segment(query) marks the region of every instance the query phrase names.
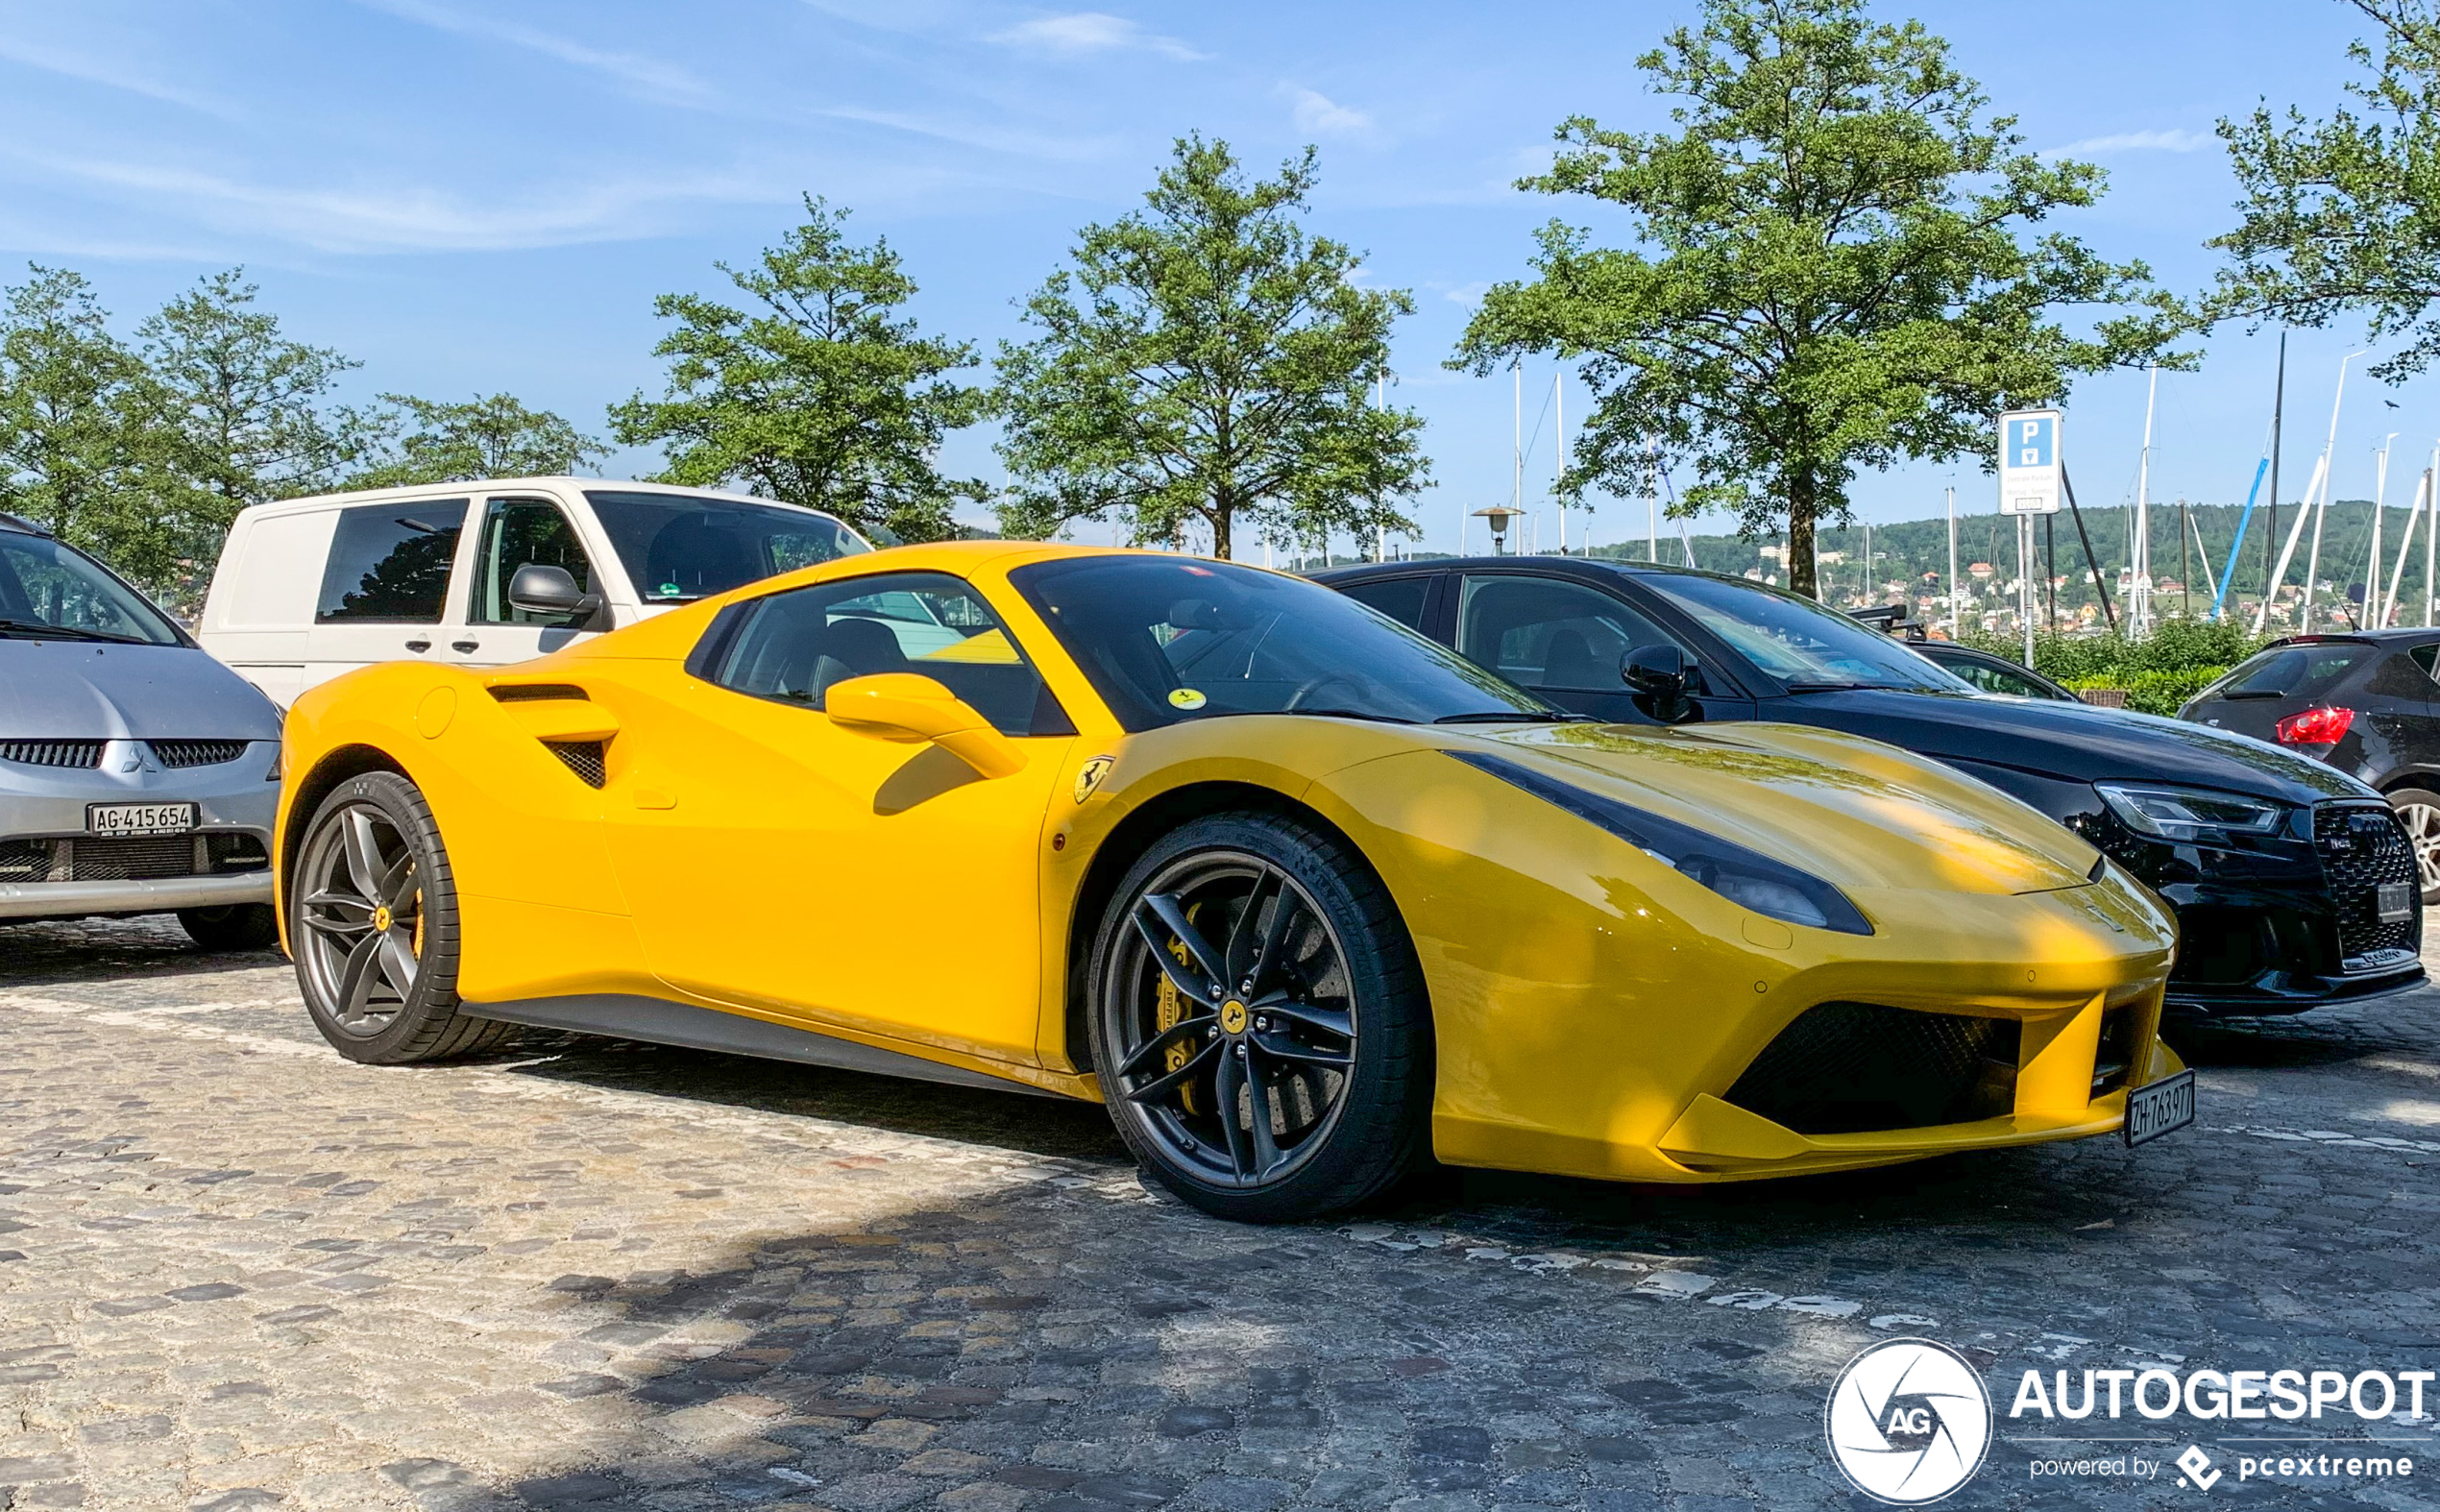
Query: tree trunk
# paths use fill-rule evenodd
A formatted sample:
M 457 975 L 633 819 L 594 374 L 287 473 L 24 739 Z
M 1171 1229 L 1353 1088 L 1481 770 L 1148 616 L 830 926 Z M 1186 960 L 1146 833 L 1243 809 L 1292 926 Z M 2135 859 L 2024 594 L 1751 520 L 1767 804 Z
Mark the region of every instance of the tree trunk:
M 1216 559 L 1229 560 L 1232 557 L 1232 511 L 1226 502 L 1218 502 L 1208 516 L 1213 535 L 1212 554 Z
M 1818 597 L 1815 566 L 1816 545 L 1816 486 L 1812 467 L 1799 465 L 1788 476 L 1788 556 L 1789 585 L 1793 591 L 1809 597 Z

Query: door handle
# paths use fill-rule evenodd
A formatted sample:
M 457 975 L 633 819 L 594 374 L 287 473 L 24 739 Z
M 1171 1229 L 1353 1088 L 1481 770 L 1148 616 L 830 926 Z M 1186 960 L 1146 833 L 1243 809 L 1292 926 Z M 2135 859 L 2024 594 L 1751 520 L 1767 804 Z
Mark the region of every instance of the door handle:
M 472 653 L 479 648 L 479 642 L 473 640 L 462 640 L 451 643 L 453 650 L 462 653 Z
M 416 639 L 404 642 L 404 648 L 417 653 L 427 651 L 430 647 L 432 643 L 427 639 Z

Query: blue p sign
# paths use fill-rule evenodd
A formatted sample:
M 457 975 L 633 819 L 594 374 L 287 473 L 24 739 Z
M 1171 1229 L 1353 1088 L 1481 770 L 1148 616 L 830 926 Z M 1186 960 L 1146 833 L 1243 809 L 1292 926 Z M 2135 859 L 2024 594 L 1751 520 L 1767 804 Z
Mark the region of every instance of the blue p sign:
M 2009 455 L 2006 460 L 2006 466 L 2015 469 L 2040 469 L 2049 467 L 2054 459 L 2056 441 L 2056 421 L 2051 416 L 2031 416 L 2010 422 Z

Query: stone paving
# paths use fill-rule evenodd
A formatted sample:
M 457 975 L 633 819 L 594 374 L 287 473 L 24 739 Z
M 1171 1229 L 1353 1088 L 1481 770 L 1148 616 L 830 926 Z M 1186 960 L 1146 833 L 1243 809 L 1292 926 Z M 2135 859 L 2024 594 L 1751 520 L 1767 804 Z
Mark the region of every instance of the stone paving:
M 2021 1372 L 2165 1361 L 2228 1368 L 2440 1368 L 2440 994 L 2177 1036 L 2202 1073 L 2202 1126 L 2135 1152 L 2099 1140 L 1804 1182 L 1666 1191 L 1483 1174 L 1447 1176 L 1357 1221 L 1274 1230 L 1221 1225 L 1144 1190 L 1097 1109 L 574 1037 L 538 1038 L 467 1065 L 359 1068 L 321 1044 L 276 957 L 203 955 L 168 927 L 147 922 L 0 928 L 0 1509 L 710 1509 L 1110 1512 L 1121 1509 L 1860 1507 L 1822 1446 L 1824 1394 L 1857 1350 L 1901 1333 L 1946 1341 L 1982 1366 L 2003 1414 L 1989 1462 L 1947 1505 L 2440 1505 L 2427 1477 L 2294 1485 L 2033 1478 L 2034 1460 L 2129 1450 L 2044 1440 L 2081 1427 L 2160 1462 L 2197 1442 L 2226 1462 L 2225 1423 L 2027 1424 L 2004 1416 Z M 2431 1417 L 2317 1427 L 2440 1461 Z

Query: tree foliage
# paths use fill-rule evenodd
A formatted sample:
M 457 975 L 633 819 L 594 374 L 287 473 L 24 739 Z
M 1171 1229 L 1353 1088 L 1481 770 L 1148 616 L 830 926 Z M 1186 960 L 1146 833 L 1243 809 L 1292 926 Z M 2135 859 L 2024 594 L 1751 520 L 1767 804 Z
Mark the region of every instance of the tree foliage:
M 1429 466 L 1418 448 L 1419 416 L 1370 404 L 1371 383 L 1386 370 L 1389 329 L 1414 307 L 1407 293 L 1358 286 L 1359 256 L 1341 243 L 1306 234 L 1297 223 L 1316 178 L 1310 147 L 1270 180 L 1249 183 L 1225 142 L 1178 141 L 1142 211 L 1082 231 L 1069 267 L 1054 273 L 1025 305 L 1034 340 L 1003 344 L 997 362 L 1005 432 L 999 450 L 1015 481 L 1000 516 L 1013 535 L 1054 536 L 1074 521 L 1120 519 L 1135 541 L 1181 544 L 1200 525 L 1217 556 L 1230 556 L 1242 522 L 1275 542 L 1313 541 L 1333 530 L 1413 529 L 1395 505 L 1426 483 Z
M 598 439 L 583 434 L 556 412 L 530 409 L 506 393 L 458 403 L 385 393 L 381 400 L 403 413 L 396 423 L 407 427 L 377 464 L 348 479 L 351 487 L 365 488 L 525 476 L 559 476 L 590 468 L 609 453 Z
M 2012 117 L 1986 118 L 1987 99 L 1920 23 L 1872 23 L 1858 0 L 1705 0 L 1699 25 L 1675 30 L 1639 62 L 1657 91 L 1677 97 L 1674 133 L 1632 134 L 1576 116 L 1560 126 L 1553 165 L 1520 187 L 1589 197 L 1625 211 L 1638 247 L 1599 247 L 1590 232 L 1554 222 L 1540 233 L 1534 279 L 1490 291 L 1452 362 L 1483 373 L 1523 351 L 1578 359 L 1598 402 L 1569 469 L 1568 489 L 1649 493 L 1655 456 L 1693 464 L 1700 479 L 1670 513 L 1731 510 L 1746 534 L 1789 532 L 1792 586 L 1810 594 L 1815 522 L 1850 519 L 1848 485 L 1860 469 L 1990 452 L 1997 411 L 2062 399 L 2072 376 L 2166 354 L 2180 313 L 2141 263 L 2111 264 L 2067 234 L 2029 232 L 2057 210 L 2094 204 L 2105 178 L 2097 166 L 2024 154 Z M 2120 306 L 2080 338 L 2051 317 L 2072 306 Z
M 807 221 L 744 271 L 718 264 L 747 301 L 743 308 L 698 294 L 667 294 L 654 302 L 657 316 L 677 322 L 654 349 L 671 363 L 663 399 L 635 398 L 611 409 L 613 432 L 623 445 L 663 445 L 670 460 L 664 480 L 694 486 L 747 485 L 765 496 L 827 510 L 868 531 L 877 527 L 909 541 L 955 535 L 951 511 L 958 500 L 980 500 L 988 492 L 980 482 L 943 478 L 935 463 L 944 434 L 981 418 L 984 393 L 947 376 L 975 362 L 972 346 L 924 334 L 899 311 L 917 290 L 886 240 L 855 246 L 844 236 L 845 212 L 807 195 Z
M 2351 311 L 2366 315 L 2372 338 L 2410 337 L 2408 348 L 2369 371 L 2392 381 L 2426 369 L 2440 351 L 2440 8 L 2430 0 L 2348 0 L 2381 28 L 2380 54 L 2362 41 L 2351 45 L 2348 56 L 2369 75 L 2346 85 L 2361 110 L 2340 109 L 2317 122 L 2292 108 L 2277 115 L 2265 105 L 2242 120 L 2223 119 L 2217 124 L 2241 187 L 2239 226 L 2209 242 L 2230 256 L 2208 305 L 2210 315 L 2318 327 Z

